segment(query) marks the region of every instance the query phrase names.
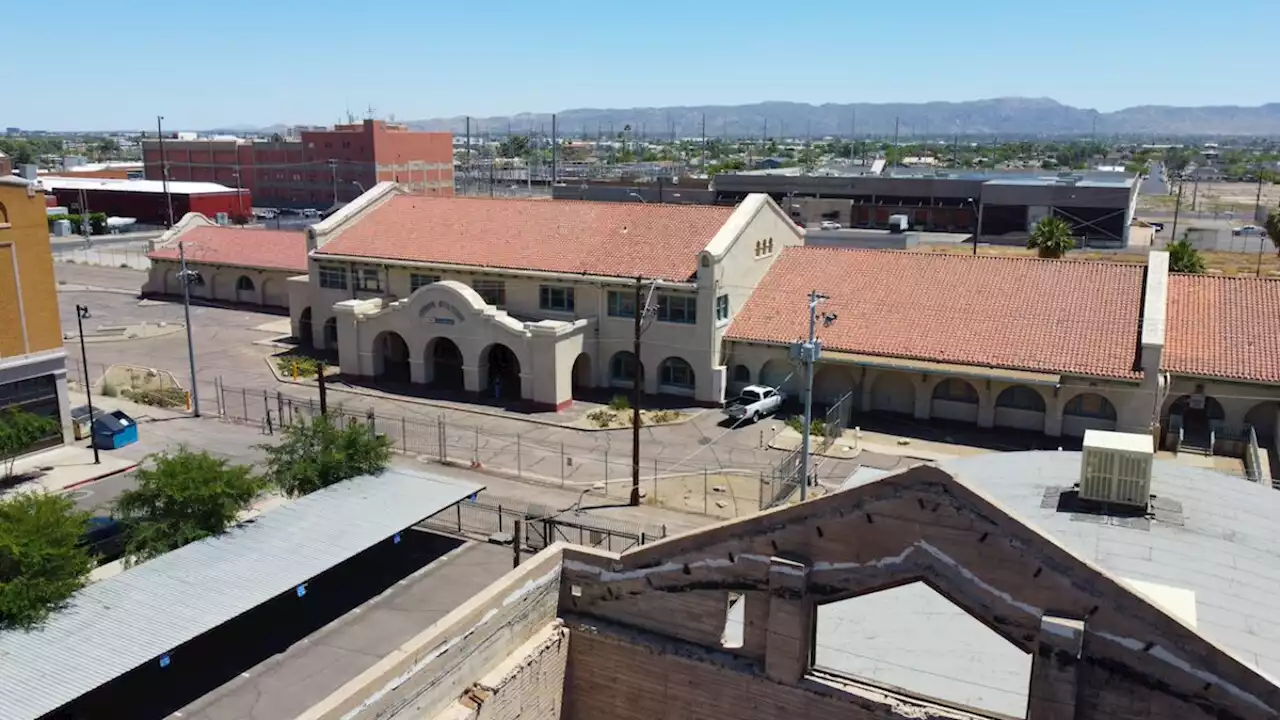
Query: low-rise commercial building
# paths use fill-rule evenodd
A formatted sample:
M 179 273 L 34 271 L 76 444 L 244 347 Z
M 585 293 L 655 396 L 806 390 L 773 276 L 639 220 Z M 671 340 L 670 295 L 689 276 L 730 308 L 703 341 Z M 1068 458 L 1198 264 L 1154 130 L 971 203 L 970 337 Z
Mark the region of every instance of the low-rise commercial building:
M 220 226 L 203 215 L 191 213 L 160 237 L 147 255 L 151 262 L 148 279 L 141 290 L 145 296 L 181 296 L 183 289 L 178 277 L 180 266 L 180 242 L 189 269 L 199 272 L 203 282 L 190 289 L 192 298 L 223 303 L 253 305 L 273 310 L 288 310 L 288 278 L 307 271 L 307 246 L 303 232 Z
M 60 429 L 37 444 L 37 448 L 61 443 L 70 424 L 67 389 L 66 362 L 45 206 L 45 194 L 39 186 L 13 176 L 0 176 L 0 410 L 12 407 L 58 421 Z
M 322 348 L 337 349 L 343 374 L 421 384 L 563 409 L 576 392 L 600 388 L 630 388 L 638 375 L 646 392 L 681 395 L 703 404 L 721 403 L 727 378 L 721 356 L 721 337 L 735 313 L 783 249 L 801 244 L 801 233 L 766 196 L 751 196 L 736 208 L 725 207 L 433 198 L 412 195 L 385 183 L 310 229 L 310 274 L 291 282 L 290 305 L 296 335 Z M 633 354 L 636 311 L 649 304 L 640 359 Z
M 397 182 L 413 192 L 434 195 L 454 194 L 452 135 L 446 132 L 419 132 L 402 125 L 371 119 L 330 128 L 303 128 L 298 136 L 251 140 L 229 136 L 189 139 L 167 138 L 143 138 L 142 143 L 147 180 L 163 180 L 163 169 L 167 164 L 170 180 L 223 184 L 248 190 L 255 207 L 324 208 L 350 201 L 380 182 Z
M 251 211 L 251 202 L 248 192 L 212 183 L 200 182 L 164 182 L 148 180 L 135 180 L 72 178 L 57 176 L 40 176 L 39 183 L 58 199 L 58 204 L 78 212 L 105 213 L 110 216 L 135 218 L 139 224 L 166 226 L 170 215 L 170 204 L 174 221 L 190 213 L 198 213 L 211 218 L 222 214 L 229 218 L 248 218 Z

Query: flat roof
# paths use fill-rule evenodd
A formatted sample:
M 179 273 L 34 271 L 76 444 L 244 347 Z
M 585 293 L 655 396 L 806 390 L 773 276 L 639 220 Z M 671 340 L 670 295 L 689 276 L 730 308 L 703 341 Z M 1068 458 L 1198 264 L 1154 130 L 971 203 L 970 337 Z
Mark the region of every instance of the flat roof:
M 0 718 L 38 718 L 295 587 L 397 533 L 483 489 L 481 485 L 456 481 L 436 475 L 390 470 L 379 475 L 356 478 L 316 492 L 239 525 L 221 535 L 193 543 L 82 589 L 35 631 L 10 630 L 0 634 Z
M 158 180 L 131 180 L 104 178 L 88 178 L 57 176 L 39 176 L 38 181 L 47 190 L 92 190 L 97 191 L 160 194 L 165 193 L 165 183 Z M 169 181 L 168 192 L 173 195 L 235 194 L 238 190 L 217 183 L 203 182 Z
M 1091 429 L 1087 429 L 1084 436 L 1083 445 L 1084 449 L 1097 449 L 1114 450 L 1126 452 L 1152 454 L 1154 453 L 1153 440 L 1150 434 L 1136 433 L 1128 433 Z
M 1143 524 L 1125 518 L 1082 515 L 1057 510 L 1057 495 L 1078 481 L 1081 452 L 1031 451 L 978 455 L 941 461 L 938 466 L 985 494 L 1071 552 L 1131 586 L 1169 612 L 1193 623 L 1197 632 L 1271 678 L 1280 677 L 1280 547 L 1276 542 L 1275 518 L 1280 515 L 1280 494 L 1270 487 L 1212 470 L 1159 459 L 1153 461 L 1152 493 L 1178 510 Z M 838 671 L 1014 715 L 1025 711 L 1028 661 L 1023 653 L 919 582 L 890 593 L 878 593 L 823 607 L 818 653 L 823 664 Z M 846 488 L 877 480 L 869 473 L 862 478 L 851 477 Z

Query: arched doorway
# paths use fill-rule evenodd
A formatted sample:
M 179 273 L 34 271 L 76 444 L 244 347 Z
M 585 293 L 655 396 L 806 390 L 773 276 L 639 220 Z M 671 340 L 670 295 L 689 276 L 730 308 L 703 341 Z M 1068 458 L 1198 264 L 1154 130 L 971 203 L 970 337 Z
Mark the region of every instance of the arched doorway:
M 886 372 L 878 375 L 873 382 L 871 390 L 871 410 L 904 415 L 914 415 L 915 403 L 915 385 L 912 381 L 912 376 L 896 372 Z
M 609 387 L 632 388 L 638 374 L 643 379 L 643 370 L 634 354 L 628 351 L 620 351 L 611 357 L 609 365 Z
M 402 336 L 393 331 L 385 331 L 377 336 L 374 341 L 374 373 L 376 377 L 395 382 L 408 382 L 410 378 L 410 366 L 408 346 Z
M 1202 393 L 1190 395 L 1181 395 L 1169 406 L 1167 426 L 1171 429 L 1182 428 L 1184 435 L 1207 438 L 1215 422 L 1220 424 L 1225 418 L 1225 411 L 1219 401 Z
M 931 417 L 966 422 L 976 423 L 978 419 L 979 394 L 973 384 L 961 378 L 948 378 L 934 385 L 931 400 Z
M 426 349 L 427 384 L 437 388 L 449 390 L 464 390 L 463 357 L 461 350 L 451 339 L 444 337 L 437 337 L 428 342 Z
M 1280 416 L 1280 403 L 1273 401 L 1264 401 L 1252 407 L 1244 416 L 1244 424 L 1252 426 L 1260 444 L 1271 447 L 1276 439 L 1276 432 Z
M 304 308 L 299 317 L 298 334 L 298 340 L 300 345 L 305 348 L 309 348 L 313 346 L 312 323 L 312 311 L 310 307 Z
M 1064 406 L 1062 430 L 1063 435 L 1074 436 L 1083 436 L 1086 430 L 1091 429 L 1112 431 L 1116 429 L 1117 413 L 1111 401 L 1097 393 L 1085 392 L 1071 398 Z
M 576 398 L 590 390 L 593 386 L 591 357 L 584 352 L 578 355 L 572 367 L 571 377 L 572 395 Z
M 490 346 L 482 354 L 486 367 L 486 387 L 490 396 L 500 400 L 518 400 L 522 395 L 519 360 L 513 351 L 505 345 L 498 343 Z
M 696 380 L 694 370 L 690 364 L 681 357 L 668 357 L 659 364 L 659 390 L 663 393 L 684 396 L 691 396 L 695 394 Z
M 994 426 L 1041 432 L 1045 429 L 1045 413 L 1046 405 L 1044 397 L 1041 393 L 1030 387 L 1022 385 L 1013 385 L 1002 390 L 996 398 Z
M 774 358 L 766 362 L 760 369 L 758 384 L 791 393 L 795 388 L 801 386 L 797 382 L 791 364 L 785 359 Z
M 323 349 L 328 350 L 336 350 L 338 346 L 338 337 L 336 317 L 331 317 L 326 320 L 322 327 L 322 336 Z
M 236 279 L 235 294 L 234 300 L 238 303 L 257 303 L 256 289 L 253 280 L 249 277 L 245 275 L 241 275 Z

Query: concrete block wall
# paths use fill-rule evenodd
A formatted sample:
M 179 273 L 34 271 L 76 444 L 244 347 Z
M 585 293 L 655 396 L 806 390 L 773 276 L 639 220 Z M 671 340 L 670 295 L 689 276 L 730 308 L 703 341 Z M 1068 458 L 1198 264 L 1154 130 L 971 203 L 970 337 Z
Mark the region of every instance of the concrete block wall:
M 562 546 L 554 545 L 512 571 L 428 628 L 303 714 L 295 720 L 377 720 L 431 718 L 449 710 L 473 686 L 514 655 L 522 657 L 520 648 L 555 622 L 560 588 L 560 554 Z M 552 662 L 547 669 L 555 670 Z
M 566 669 L 569 652 L 569 632 L 562 622 L 556 621 L 546 627 L 466 691 L 453 706 L 438 716 L 436 720 L 561 720 Z

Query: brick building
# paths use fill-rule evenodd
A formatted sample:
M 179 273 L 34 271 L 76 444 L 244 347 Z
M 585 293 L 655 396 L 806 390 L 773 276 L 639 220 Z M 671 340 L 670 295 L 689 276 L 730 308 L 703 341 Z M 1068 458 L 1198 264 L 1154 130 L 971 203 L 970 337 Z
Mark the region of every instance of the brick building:
M 199 213 L 212 219 L 223 213 L 232 219 L 250 213 L 251 202 L 246 191 L 207 182 L 169 182 L 167 198 L 165 183 L 149 180 L 122 180 L 41 176 L 40 182 L 45 191 L 57 198 L 58 204 L 78 213 L 83 212 L 82 203 L 87 204 L 89 212 L 102 212 L 115 217 L 131 217 L 145 225 L 167 225 L 171 201 L 175 221 L 189 213 Z
M 382 181 L 399 182 L 412 192 L 443 195 L 453 195 L 452 134 L 409 131 L 407 126 L 372 120 L 320 130 L 302 130 L 299 139 L 283 138 L 252 140 L 222 136 L 190 140 L 164 139 L 164 153 L 170 168 L 169 180 L 217 183 L 251 190 L 254 207 L 323 208 L 350 200 Z M 154 138 L 142 140 L 146 179 L 162 180 L 160 143 Z

